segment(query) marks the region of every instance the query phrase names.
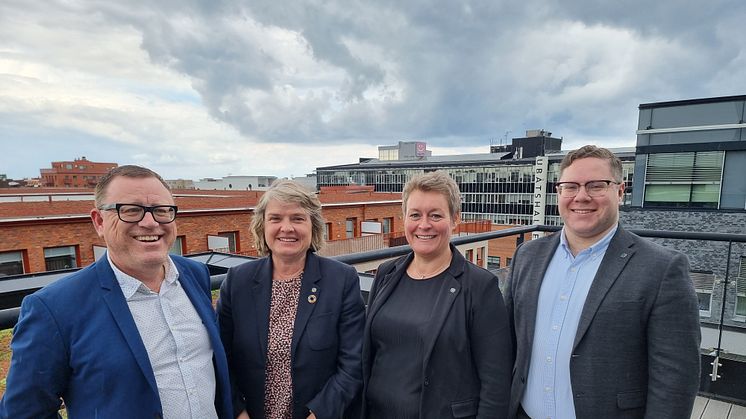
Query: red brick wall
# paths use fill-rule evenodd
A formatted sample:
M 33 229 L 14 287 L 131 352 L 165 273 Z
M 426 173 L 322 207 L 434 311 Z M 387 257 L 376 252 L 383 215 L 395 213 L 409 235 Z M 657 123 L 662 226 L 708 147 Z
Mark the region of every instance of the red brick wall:
M 0 251 L 27 251 L 28 264 L 25 268 L 27 273 L 45 271 L 44 248 L 50 247 L 78 245 L 80 257 L 79 262 L 80 266 L 86 266 L 94 261 L 93 245 L 105 246 L 104 241 L 98 237 L 89 217 L 81 215 L 60 220 L 29 220 L 0 223 Z M 183 236 L 186 253 L 207 252 L 207 236 L 224 232 L 237 231 L 237 251 L 246 252 L 254 249 L 253 243 L 249 229 L 252 213 L 245 208 L 232 211 L 208 211 L 196 213 L 180 212 L 177 219 L 177 234 Z M 401 207 L 399 203 L 388 204 L 354 204 L 336 207 L 323 208 L 323 214 L 327 221 L 332 224 L 331 240 L 345 239 L 345 218 L 357 217 L 357 231 L 360 236 L 360 222 L 369 219 L 381 220 L 385 217 L 393 217 L 392 231 L 402 231 Z M 92 205 L 92 201 L 76 201 L 55 203 L 13 203 L 0 205 L 11 213 L 42 213 L 52 205 L 80 211 L 84 207 L 89 210 Z M 42 208 L 32 211 L 31 207 Z

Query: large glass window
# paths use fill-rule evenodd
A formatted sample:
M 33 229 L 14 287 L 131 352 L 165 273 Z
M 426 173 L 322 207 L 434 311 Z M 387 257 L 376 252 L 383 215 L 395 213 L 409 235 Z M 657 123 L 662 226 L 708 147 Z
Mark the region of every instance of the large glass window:
M 723 155 L 722 151 L 652 154 L 648 156 L 645 184 L 645 206 L 672 207 L 717 208 L 719 203 L 720 184 L 722 173 Z
M 385 233 L 389 233 L 392 231 L 393 221 L 393 217 L 389 217 L 387 218 L 383 218 L 382 223 L 382 232 Z
M 169 250 L 169 254 L 181 255 L 183 254 L 184 244 L 184 240 L 185 240 L 184 236 L 177 236 L 173 244 Z
M 23 253 L 20 251 L 12 251 L 10 252 L 0 252 L 0 277 L 12 275 L 24 274 Z
M 736 301 L 735 314 L 737 319 L 742 320 L 746 320 L 746 256 L 741 256 L 740 259 L 739 276 L 737 279 L 737 286 Z
M 346 238 L 354 238 L 356 235 L 356 229 L 357 219 L 355 218 L 350 218 L 346 219 Z
M 228 251 L 234 253 L 238 250 L 237 247 L 237 242 L 238 232 L 232 231 L 234 232 L 224 232 L 218 233 L 218 236 L 223 237 L 228 239 Z
M 712 295 L 713 291 L 715 277 L 712 272 L 700 272 L 694 271 L 690 273 L 690 278 L 692 279 L 697 296 L 700 316 L 707 317 L 711 316 Z
M 76 246 L 65 246 L 63 247 L 53 247 L 44 249 L 44 253 L 46 269 L 48 271 L 76 268 L 78 267 Z

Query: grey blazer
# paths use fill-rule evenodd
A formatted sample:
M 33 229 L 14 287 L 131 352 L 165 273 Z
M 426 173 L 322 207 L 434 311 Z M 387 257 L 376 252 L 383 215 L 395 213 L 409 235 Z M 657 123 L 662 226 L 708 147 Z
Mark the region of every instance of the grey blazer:
M 698 389 L 700 376 L 700 331 L 697 298 L 688 273 L 689 265 L 686 256 L 639 237 L 619 227 L 611 241 L 589 291 L 580 319 L 571 356 L 570 371 L 575 410 L 578 418 L 689 418 Z M 510 414 L 514 417 L 524 393 L 528 374 L 537 308 L 538 295 L 545 272 L 560 241 L 560 232 L 551 236 L 529 241 L 518 248 L 514 256 L 506 298 L 516 352 L 511 393 Z

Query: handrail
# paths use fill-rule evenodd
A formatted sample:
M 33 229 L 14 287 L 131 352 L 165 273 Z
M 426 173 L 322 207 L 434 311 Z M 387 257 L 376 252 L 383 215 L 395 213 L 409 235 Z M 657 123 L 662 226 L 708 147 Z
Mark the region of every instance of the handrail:
M 746 234 L 678 231 L 628 229 L 632 232 L 642 237 L 668 239 L 697 240 L 746 243 Z M 537 232 L 555 232 L 561 230 L 560 226 L 534 225 L 509 228 L 490 232 L 471 234 L 463 236 L 454 237 L 450 240 L 454 245 L 458 245 Z M 350 265 L 377 260 L 387 259 L 404 255 L 412 249 L 408 244 L 399 246 L 364 252 L 342 255 L 331 258 Z M 11 328 L 16 324 L 20 309 L 18 307 L 0 310 L 0 330 Z M 225 278 L 225 274 L 219 274 L 211 276 L 211 286 L 213 290 L 218 289 Z M 28 295 L 36 289 L 28 289 Z

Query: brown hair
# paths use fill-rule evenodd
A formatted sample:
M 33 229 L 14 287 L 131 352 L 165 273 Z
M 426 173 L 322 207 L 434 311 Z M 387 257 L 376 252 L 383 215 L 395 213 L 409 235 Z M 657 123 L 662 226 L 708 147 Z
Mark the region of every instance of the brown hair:
M 586 145 L 578 149 L 570 152 L 563 158 L 563 159 L 560 165 L 560 178 L 563 171 L 568 167 L 576 160 L 586 158 L 596 158 L 608 160 L 614 182 L 623 182 L 623 173 L 622 164 L 619 158 L 606 148 L 598 147 L 594 145 Z
M 313 191 L 294 181 L 285 179 L 281 179 L 274 182 L 268 190 L 263 194 L 254 210 L 254 214 L 250 224 L 250 230 L 258 252 L 262 256 L 270 254 L 270 250 L 265 240 L 265 215 L 268 204 L 272 199 L 285 203 L 296 203 L 309 214 L 312 224 L 311 250 L 316 251 L 320 250 L 324 244 L 323 232 L 325 228 L 321 210 L 321 204 L 317 196 Z
M 117 177 L 140 178 L 148 178 L 152 177 L 158 179 L 170 193 L 170 189 L 167 183 L 155 172 L 145 167 L 134 165 L 124 165 L 112 169 L 100 179 L 95 188 L 95 204 L 98 209 L 105 203 L 107 188 L 113 179 Z
M 424 192 L 435 192 L 443 195 L 448 203 L 450 214 L 454 220 L 460 216 L 461 208 L 461 195 L 457 184 L 446 172 L 440 171 L 436 171 L 414 176 L 405 184 L 402 194 L 402 205 L 403 211 L 406 215 L 408 197 L 411 193 L 418 190 Z

